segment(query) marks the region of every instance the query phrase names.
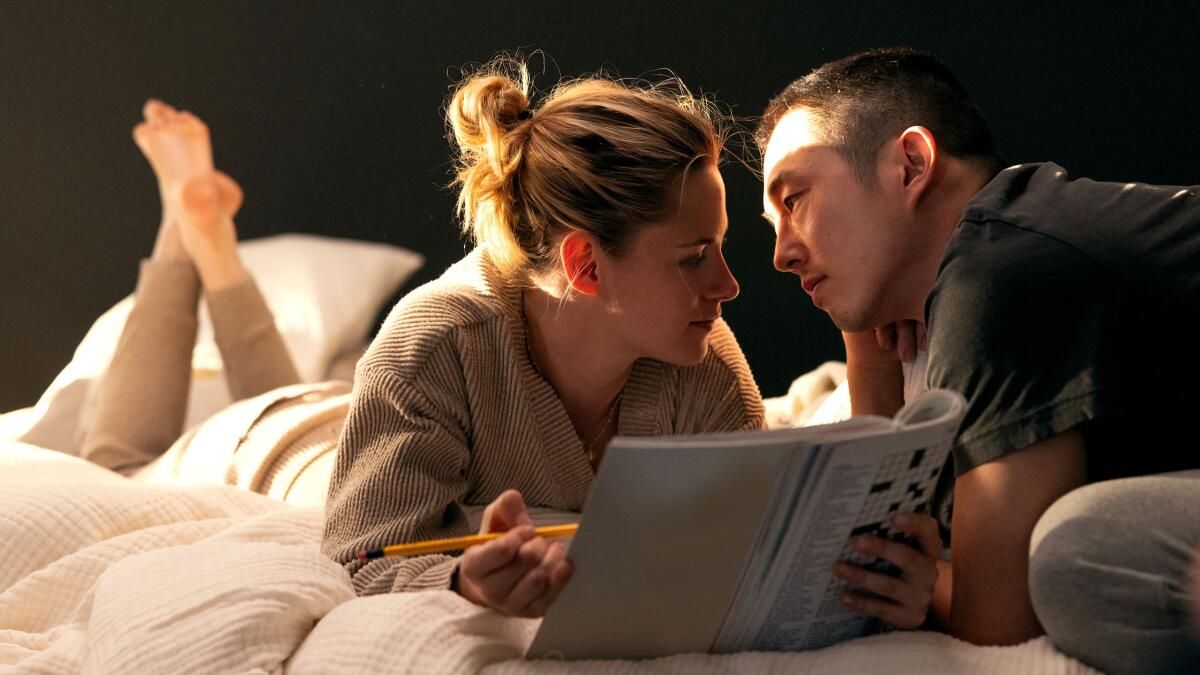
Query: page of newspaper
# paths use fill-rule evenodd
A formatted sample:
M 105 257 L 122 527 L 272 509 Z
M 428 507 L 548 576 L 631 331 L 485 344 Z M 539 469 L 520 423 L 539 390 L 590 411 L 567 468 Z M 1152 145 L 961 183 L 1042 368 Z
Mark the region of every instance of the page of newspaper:
M 737 601 L 718 637 L 714 651 L 815 649 L 873 631 L 875 620 L 846 606 L 840 599 L 846 585 L 831 574 L 837 559 L 867 564 L 873 561 L 850 549 L 851 538 L 862 534 L 891 535 L 888 520 L 893 513 L 911 511 L 927 502 L 953 443 L 964 405 L 960 396 L 946 392 L 928 392 L 897 414 L 897 432 L 849 440 L 826 439 L 818 448 L 807 474 L 788 477 L 799 487 L 791 492 L 793 510 L 776 509 L 788 523 L 776 551 L 759 551 L 772 557 L 762 580 L 744 579 Z
M 784 439 L 731 452 L 730 442 L 658 443 L 651 439 L 619 439 L 610 444 L 569 553 L 576 572 L 547 613 L 526 655 L 531 658 L 643 658 L 675 653 L 708 651 L 725 617 L 747 557 L 793 444 Z

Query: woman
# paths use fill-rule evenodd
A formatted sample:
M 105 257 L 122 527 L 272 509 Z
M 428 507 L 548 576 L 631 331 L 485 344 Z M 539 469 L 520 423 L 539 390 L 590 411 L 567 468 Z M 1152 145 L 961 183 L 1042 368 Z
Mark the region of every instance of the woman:
M 569 569 L 560 548 L 532 535 L 523 502 L 558 509 L 581 511 L 606 442 L 615 434 L 656 434 L 761 428 L 762 400 L 739 348 L 720 316 L 720 304 L 739 292 L 720 252 L 726 228 L 723 185 L 717 167 L 724 140 L 702 100 L 590 78 L 562 86 L 534 113 L 529 112 L 523 65 L 504 62 L 523 81 L 481 73 L 460 87 L 448 113 L 462 154 L 460 211 L 479 245 L 470 255 L 400 302 L 360 363 L 328 495 L 323 550 L 348 567 L 358 593 L 450 587 L 459 559 L 441 556 L 359 562 L 358 549 L 468 532 L 464 507 L 489 504 L 484 529 L 515 529 L 509 536 L 467 552 L 454 588 L 466 597 L 512 614 L 541 614 L 553 596 L 513 603 L 538 578 L 559 589 Z M 232 215 L 241 199 L 235 184 L 213 170 L 207 130 L 196 117 L 152 100 L 134 137 L 156 171 L 165 208 L 158 244 L 141 269 L 134 308 L 100 389 L 97 411 L 82 456 L 129 475 L 143 471 L 181 432 L 199 292 L 205 292 L 234 398 L 245 398 L 299 381 L 264 303 L 237 256 Z M 524 587 L 502 602 L 487 595 L 498 578 L 519 571 Z M 515 559 L 500 569 L 485 564 L 511 547 Z
M 359 594 L 450 587 L 469 599 L 513 615 L 541 616 L 571 573 L 561 546 L 534 536 L 523 504 L 581 511 L 606 444 L 613 435 L 649 435 L 761 428 L 764 412 L 756 385 L 719 308 L 739 292 L 721 252 L 727 226 L 723 184 L 718 170 L 724 139 L 705 102 L 681 89 L 641 89 L 598 77 L 560 84 L 536 109 L 530 108 L 528 74 L 521 63 L 499 60 L 458 87 L 447 113 L 460 154 L 459 210 L 478 247 L 440 278 L 401 300 L 357 368 L 355 395 L 342 436 L 327 505 L 323 551 L 348 567 Z M 482 529 L 513 531 L 460 557 L 443 555 L 358 561 L 355 552 L 408 541 L 466 534 L 470 528 L 463 506 L 490 504 Z

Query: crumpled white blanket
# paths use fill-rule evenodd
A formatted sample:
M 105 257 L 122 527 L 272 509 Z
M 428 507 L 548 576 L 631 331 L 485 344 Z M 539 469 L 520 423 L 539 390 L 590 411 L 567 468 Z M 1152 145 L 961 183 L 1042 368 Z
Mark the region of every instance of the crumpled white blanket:
M 0 673 L 329 673 L 333 672 L 640 673 L 670 672 L 731 673 L 889 672 L 894 673 L 1094 673 L 1057 652 L 1044 638 L 1009 648 L 979 648 L 933 633 L 894 633 L 858 640 L 816 652 L 719 655 L 685 654 L 652 661 L 527 662 L 520 659 L 539 622 L 505 617 L 475 606 L 450 591 L 356 597 L 342 568 L 320 555 L 321 509 L 294 507 L 232 487 L 176 488 L 140 485 L 69 456 L 15 443 L 0 443 Z

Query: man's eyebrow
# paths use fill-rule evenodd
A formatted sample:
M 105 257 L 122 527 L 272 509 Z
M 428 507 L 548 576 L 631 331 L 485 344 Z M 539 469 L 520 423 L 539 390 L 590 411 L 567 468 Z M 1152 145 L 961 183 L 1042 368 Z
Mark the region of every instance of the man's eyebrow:
M 763 219 L 773 226 L 774 226 L 774 220 L 771 215 L 764 211 L 760 214 Z
M 773 177 L 768 184 L 766 192 L 768 196 L 773 196 L 780 188 L 781 184 L 785 181 L 798 178 L 798 174 L 794 171 L 785 170 Z

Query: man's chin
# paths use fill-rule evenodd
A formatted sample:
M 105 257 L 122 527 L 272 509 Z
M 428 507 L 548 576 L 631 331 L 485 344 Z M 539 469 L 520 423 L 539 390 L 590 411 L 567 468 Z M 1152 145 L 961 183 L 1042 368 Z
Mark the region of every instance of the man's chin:
M 835 326 L 842 332 L 853 333 L 862 332 L 873 329 L 877 326 L 882 324 L 874 322 L 870 318 L 860 313 L 856 314 L 852 313 L 841 312 L 834 310 L 826 310 Z

